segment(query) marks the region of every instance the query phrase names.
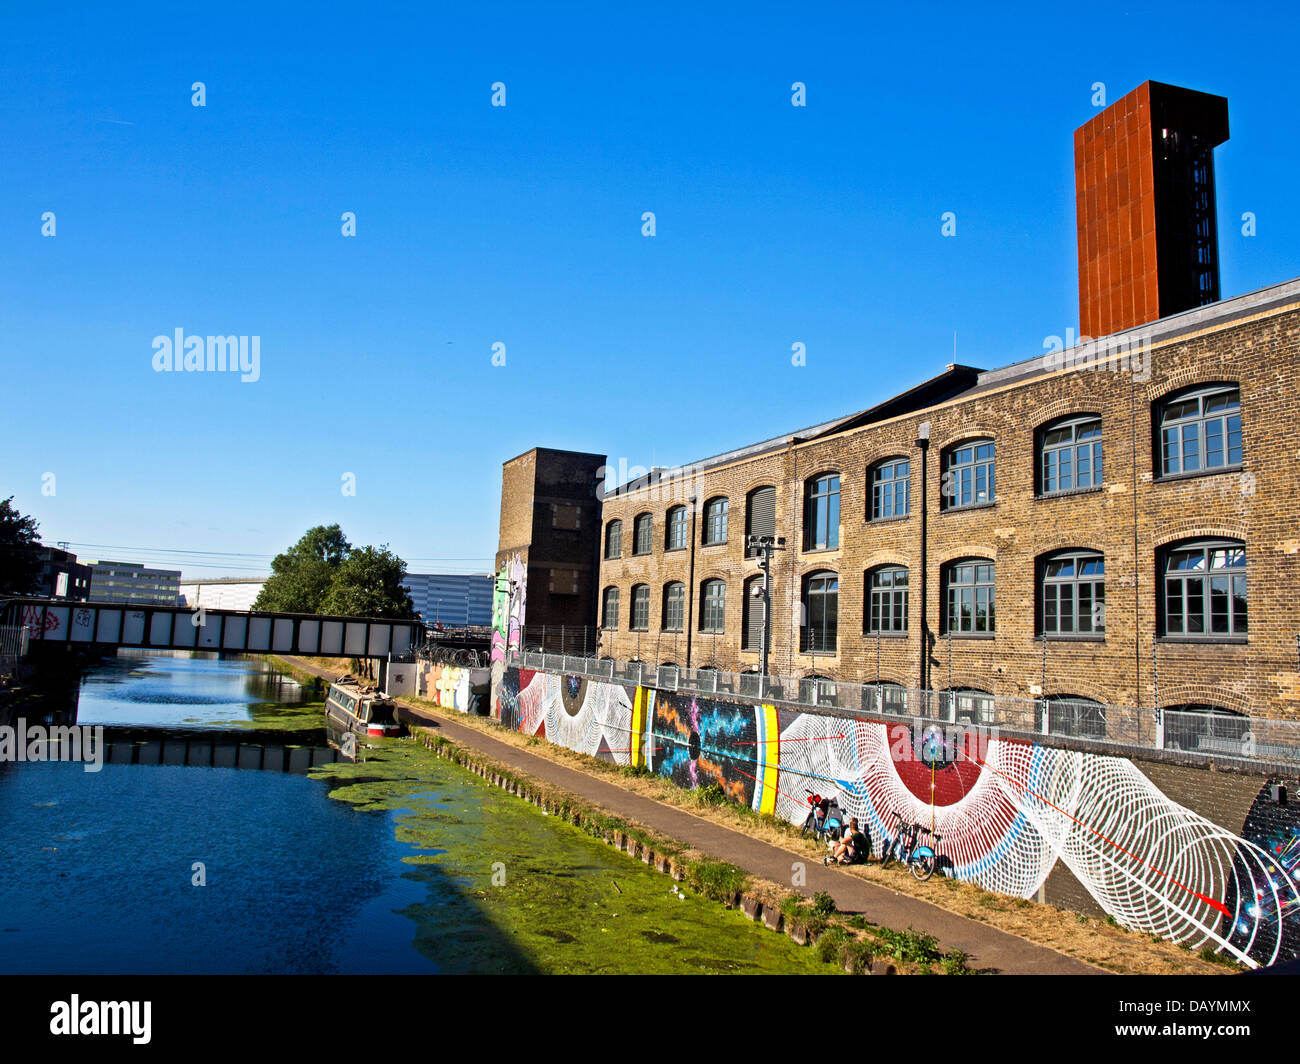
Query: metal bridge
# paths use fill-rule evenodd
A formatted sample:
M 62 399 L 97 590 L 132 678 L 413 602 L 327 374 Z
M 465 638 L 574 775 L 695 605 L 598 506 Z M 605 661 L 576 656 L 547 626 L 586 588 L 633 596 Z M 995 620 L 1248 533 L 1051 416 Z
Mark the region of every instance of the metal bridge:
M 417 620 L 403 620 L 242 611 L 155 605 L 139 606 L 102 602 L 75 602 L 37 598 L 13 598 L 2 603 L 0 624 L 27 628 L 27 651 L 39 647 L 84 647 L 107 651 L 119 648 L 225 651 L 235 653 L 281 653 L 332 657 L 385 658 L 390 654 L 404 654 L 423 640 L 423 625 Z

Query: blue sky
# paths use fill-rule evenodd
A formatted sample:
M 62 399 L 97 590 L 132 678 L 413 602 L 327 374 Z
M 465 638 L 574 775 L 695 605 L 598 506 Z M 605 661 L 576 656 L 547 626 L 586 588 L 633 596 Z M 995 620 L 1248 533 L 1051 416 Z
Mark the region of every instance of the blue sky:
M 69 540 L 81 556 L 171 563 L 192 577 L 257 572 L 310 525 L 338 521 L 354 543 L 388 543 L 417 571 L 486 571 L 497 544 L 501 462 L 537 444 L 597 452 L 638 465 L 672 465 L 857 410 L 932 375 L 956 360 L 986 368 L 1041 353 L 1043 338 L 1078 325 L 1071 131 L 1092 116 L 1092 83 L 1104 82 L 1111 102 L 1149 78 L 1228 96 L 1232 139 L 1216 151 L 1223 294 L 1227 297 L 1300 275 L 1295 14 L 1291 5 L 953 6 L 779 5 L 425 5 L 374 16 L 355 5 L 143 5 L 7 10 L 0 39 L 0 234 L 0 308 L 4 444 L 0 451 L 0 495 L 37 518 L 45 541 Z M 261 337 L 260 377 L 153 371 L 153 338 L 175 331 Z M 941 237 L 942 212 L 956 212 L 957 236 Z M 1257 236 L 1240 235 L 1242 212 L 1256 213 Z M 357 236 L 341 236 L 342 212 L 355 211 Z M 793 82 L 806 84 L 807 107 L 791 107 Z M 491 107 L 493 82 L 506 84 L 506 107 Z M 206 84 L 206 107 L 191 106 L 193 82 Z M 806 344 L 807 365 L 791 366 L 792 343 Z M 656 213 L 656 236 L 642 236 L 642 212 Z M 56 236 L 40 235 L 45 211 L 55 212 Z M 490 364 L 495 342 L 506 344 L 506 366 Z M 356 495 L 342 495 L 343 474 L 356 474 Z

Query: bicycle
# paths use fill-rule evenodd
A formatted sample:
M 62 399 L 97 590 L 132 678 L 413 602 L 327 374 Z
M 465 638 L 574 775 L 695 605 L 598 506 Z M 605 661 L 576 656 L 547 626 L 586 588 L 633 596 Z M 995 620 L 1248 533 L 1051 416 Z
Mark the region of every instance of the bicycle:
M 806 836 L 810 831 L 820 842 L 829 836 L 837 841 L 842 834 L 844 821 L 837 797 L 825 797 L 806 789 L 807 801 L 810 807 L 808 814 L 802 826 L 801 834 Z
M 894 838 L 885 842 L 882 848 L 881 866 L 886 867 L 892 860 L 897 849 L 898 859 L 908 865 L 914 878 L 923 882 L 931 878 L 938 865 L 939 858 L 938 849 L 942 836 L 917 823 L 905 821 L 900 813 L 895 811 L 893 815 L 895 823 Z M 932 845 L 921 842 L 922 836 L 928 836 L 932 841 Z

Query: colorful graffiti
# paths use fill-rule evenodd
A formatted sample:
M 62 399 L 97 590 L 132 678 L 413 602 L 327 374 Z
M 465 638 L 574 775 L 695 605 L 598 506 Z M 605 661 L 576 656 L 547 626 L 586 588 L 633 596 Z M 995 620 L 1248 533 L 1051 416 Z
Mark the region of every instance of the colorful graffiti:
M 1000 893 L 1033 898 L 1055 867 L 1066 867 L 1103 910 L 1125 926 L 1199 948 L 1207 945 L 1251 966 L 1300 956 L 1300 816 L 1263 789 L 1239 834 L 1170 799 L 1131 760 L 974 733 L 941 733 L 910 720 L 886 723 L 729 701 L 507 668 L 501 687 L 502 724 L 622 764 L 644 764 L 686 789 L 717 785 L 734 799 L 797 824 L 807 815 L 806 792 L 836 795 L 847 814 L 857 816 L 875 839 L 892 828 L 895 813 L 937 831 L 946 873 Z
M 453 709 L 463 713 L 471 712 L 472 705 L 471 671 L 466 667 L 437 664 L 424 666 L 420 678 L 420 694 L 442 708 Z

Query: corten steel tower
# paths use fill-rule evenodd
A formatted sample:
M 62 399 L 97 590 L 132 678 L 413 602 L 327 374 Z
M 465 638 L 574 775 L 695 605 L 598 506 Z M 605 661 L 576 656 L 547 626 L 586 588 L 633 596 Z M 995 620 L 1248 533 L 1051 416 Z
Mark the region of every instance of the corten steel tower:
M 1227 102 L 1224 98 L 1149 80 L 1078 128 L 1074 133 L 1081 332 L 1099 338 L 1220 299 L 1212 148 L 1228 139 Z

